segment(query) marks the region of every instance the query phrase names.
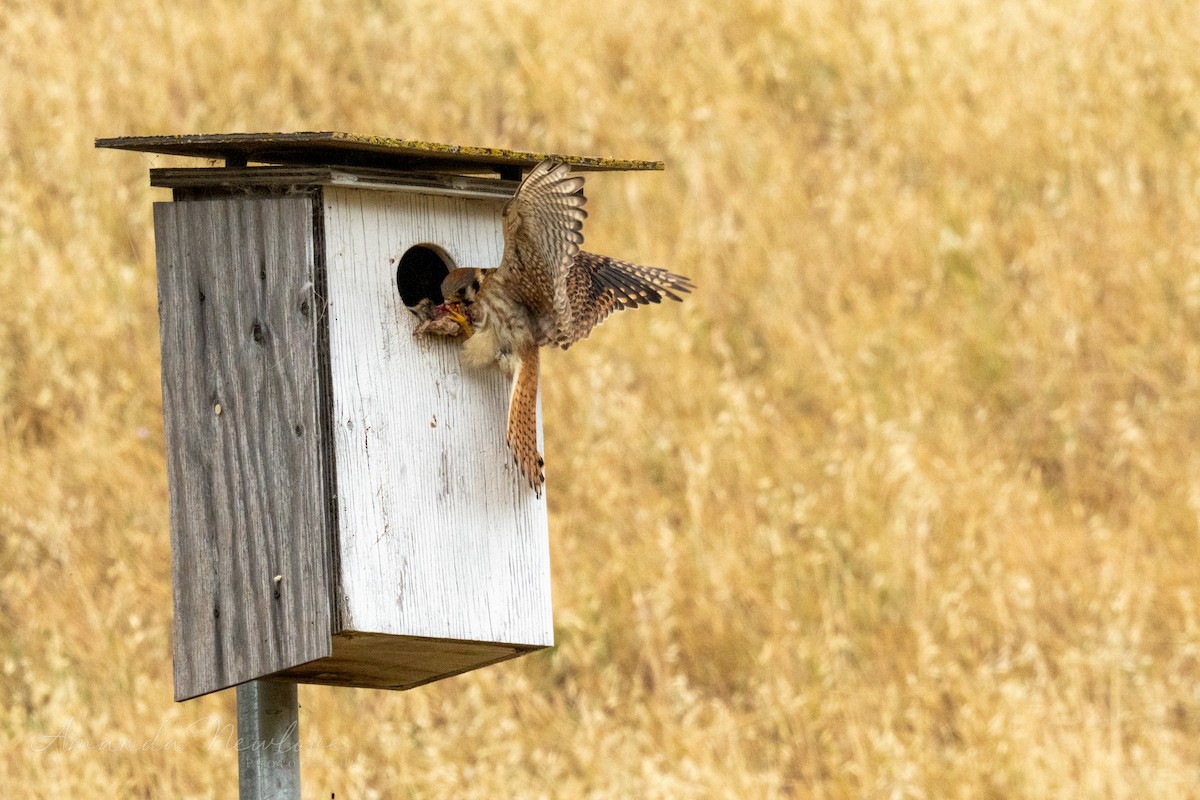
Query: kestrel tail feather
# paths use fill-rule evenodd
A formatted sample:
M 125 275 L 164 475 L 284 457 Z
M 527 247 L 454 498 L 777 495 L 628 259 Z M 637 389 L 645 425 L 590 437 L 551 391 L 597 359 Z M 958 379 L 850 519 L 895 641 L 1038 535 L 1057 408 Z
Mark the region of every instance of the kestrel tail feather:
M 543 460 L 537 449 L 537 401 L 539 377 L 539 353 L 536 344 L 523 349 L 513 380 L 508 417 L 506 437 L 520 472 L 539 496 L 544 482 Z

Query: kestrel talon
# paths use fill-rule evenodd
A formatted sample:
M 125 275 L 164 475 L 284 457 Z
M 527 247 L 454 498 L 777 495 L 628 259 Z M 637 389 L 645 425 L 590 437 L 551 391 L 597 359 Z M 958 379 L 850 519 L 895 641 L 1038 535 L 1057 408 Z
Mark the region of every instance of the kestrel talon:
M 496 269 L 455 269 L 442 281 L 443 305 L 437 307 L 434 324 L 418 326 L 417 334 L 466 335 L 464 358 L 475 366 L 496 363 L 513 380 L 505 436 L 521 474 L 540 496 L 544 476 L 536 439 L 536 412 L 540 346 L 556 345 L 566 349 L 589 334 L 592 329 L 614 311 L 662 301 L 663 296 L 678 301 L 695 287 L 688 278 L 658 268 L 642 266 L 580 250 L 583 222 L 586 217 L 583 177 L 571 173 L 566 164 L 544 161 L 532 169 L 503 209 L 504 253 Z
M 414 336 L 438 335 L 450 337 L 469 336 L 474 332 L 464 306 L 459 303 L 446 302 L 436 305 L 429 299 L 423 299 L 409 311 L 420 320 L 413 332 Z

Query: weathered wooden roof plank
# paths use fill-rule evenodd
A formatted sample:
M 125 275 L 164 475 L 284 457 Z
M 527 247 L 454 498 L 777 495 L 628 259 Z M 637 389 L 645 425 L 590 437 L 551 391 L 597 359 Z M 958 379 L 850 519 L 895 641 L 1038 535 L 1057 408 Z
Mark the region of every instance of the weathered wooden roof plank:
M 403 171 L 494 171 L 533 166 L 547 158 L 562 161 L 581 171 L 663 170 L 664 162 L 528 152 L 504 149 L 463 146 L 339 132 L 295 132 L 291 133 L 246 133 L 139 136 L 96 139 L 96 147 L 224 160 L 235 166 L 249 163 L 356 166 Z

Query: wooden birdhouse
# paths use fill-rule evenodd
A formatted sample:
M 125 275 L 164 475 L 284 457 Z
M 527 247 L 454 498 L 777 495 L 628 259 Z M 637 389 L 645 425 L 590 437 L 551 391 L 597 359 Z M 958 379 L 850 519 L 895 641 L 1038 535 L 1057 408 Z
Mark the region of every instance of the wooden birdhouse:
M 414 339 L 410 308 L 426 297 L 440 303 L 440 280 L 453 266 L 497 266 L 503 250 L 501 210 L 523 173 L 546 156 L 329 133 L 141 137 L 99 140 L 102 147 L 222 160 L 223 166 L 150 170 L 152 185 L 173 189 L 173 200 L 154 207 L 173 570 L 175 698 L 183 700 L 262 677 L 341 686 L 404 689 L 553 645 L 546 507 L 517 475 L 503 437 L 509 389 L 500 371 L 461 368 L 455 341 Z M 660 169 L 662 164 L 559 156 L 577 169 Z

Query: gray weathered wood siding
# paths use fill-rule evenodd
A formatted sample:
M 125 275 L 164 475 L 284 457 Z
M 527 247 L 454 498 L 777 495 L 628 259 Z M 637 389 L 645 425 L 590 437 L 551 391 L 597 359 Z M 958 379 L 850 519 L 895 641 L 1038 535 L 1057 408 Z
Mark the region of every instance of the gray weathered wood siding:
M 321 430 L 316 322 L 322 303 L 314 294 L 313 200 L 312 196 L 231 198 L 155 204 L 163 378 L 175 601 L 174 626 L 175 696 L 181 700 L 327 656 L 331 653 L 331 527 Z

